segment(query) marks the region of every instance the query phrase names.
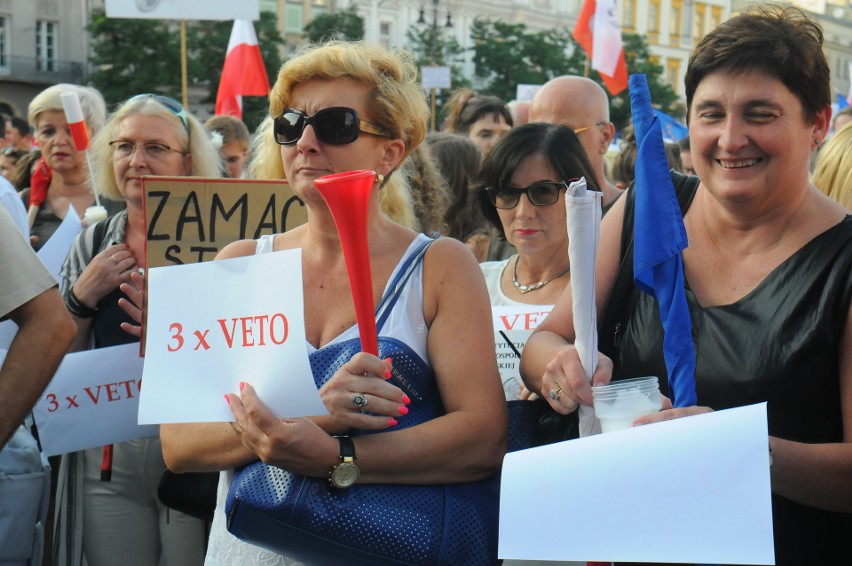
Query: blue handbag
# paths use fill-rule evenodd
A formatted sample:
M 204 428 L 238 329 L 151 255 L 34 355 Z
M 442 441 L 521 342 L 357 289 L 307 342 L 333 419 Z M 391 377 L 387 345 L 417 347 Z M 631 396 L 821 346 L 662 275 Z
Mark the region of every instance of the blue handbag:
M 257 461 L 236 472 L 226 500 L 227 528 L 232 534 L 245 541 L 309 564 L 434 564 L 473 565 L 497 563 L 499 499 L 499 474 L 478 482 L 441 485 L 358 485 L 342 490 L 331 487 L 327 479 L 303 476 Z M 412 427 L 445 414 L 432 370 L 411 348 L 394 338 L 379 336 L 379 357 L 393 359 L 394 375 L 389 381 L 402 389 L 411 399 L 408 413 L 394 430 Z M 317 388 L 321 386 L 360 349 L 358 338 L 324 347 L 309 356 Z M 381 329 L 411 273 L 420 261 L 430 241 L 410 256 L 378 307 L 377 328 Z M 525 421 L 521 436 L 513 435 L 512 448 L 528 445 L 537 419 L 528 408 L 532 403 L 522 402 L 509 412 Z M 351 430 L 351 437 L 382 432 Z

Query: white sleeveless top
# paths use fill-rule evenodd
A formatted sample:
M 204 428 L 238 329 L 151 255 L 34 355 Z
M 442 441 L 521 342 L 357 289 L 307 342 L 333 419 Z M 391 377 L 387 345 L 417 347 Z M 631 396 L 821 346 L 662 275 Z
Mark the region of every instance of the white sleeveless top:
M 228 532 L 226 527 L 225 506 L 226 499 L 234 473 L 233 469 L 220 472 L 216 508 L 210 534 L 205 566 L 261 565 L 266 566 L 302 566 L 303 563 L 240 540 Z M 384 326 L 381 332 L 381 336 L 391 336 L 406 344 L 429 364 L 426 347 L 428 330 L 423 313 L 423 263 L 421 262 L 412 274 Z M 420 233 L 411 243 L 391 275 L 388 282 L 393 280 L 401 265 L 428 237 Z M 273 252 L 274 235 L 266 235 L 257 240 L 256 254 Z M 358 337 L 357 323 L 345 331 L 331 341 L 332 344 Z M 305 340 L 309 355 L 317 349 Z

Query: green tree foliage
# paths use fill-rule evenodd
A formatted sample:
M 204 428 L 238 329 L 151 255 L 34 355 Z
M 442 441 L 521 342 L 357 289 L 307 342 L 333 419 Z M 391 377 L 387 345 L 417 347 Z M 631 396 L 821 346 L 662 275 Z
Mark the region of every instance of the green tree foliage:
M 308 38 L 313 44 L 331 39 L 347 40 L 351 41 L 363 39 L 365 33 L 364 20 L 359 16 L 355 5 L 352 4 L 344 10 L 334 13 L 321 14 L 315 17 L 305 26 L 304 30 Z
M 110 108 L 133 95 L 152 91 L 179 97 L 181 92 L 181 75 L 179 34 L 159 20 L 107 18 L 102 10 L 93 13 L 91 23 L 88 29 L 91 33 L 93 54 L 91 60 L 93 71 L 88 81 L 103 94 Z
M 177 22 L 156 20 L 107 18 L 102 10 L 93 13 L 89 30 L 92 35 L 92 65 L 94 70 L 88 82 L 103 94 L 110 107 L 138 93 L 155 92 L 169 95 L 181 100 L 180 36 Z M 211 112 L 216 95 L 232 26 L 232 21 L 189 21 L 187 25 L 187 66 L 188 84 L 196 86 L 206 86 L 209 90 L 204 102 L 209 103 Z M 274 82 L 280 64 L 279 47 L 285 43 L 277 29 L 276 15 L 271 12 L 261 12 L 261 19 L 254 24 L 270 83 Z M 267 97 L 245 97 L 243 117 L 252 131 L 267 113 Z
M 454 37 L 443 33 L 441 28 L 428 25 L 411 25 L 406 33 L 407 43 L 406 49 L 414 55 L 418 68 L 434 65 L 450 67 L 451 88 L 436 90 L 436 116 L 442 116 L 444 105 L 454 90 L 471 86 L 470 81 L 464 77 L 463 72 L 464 55 L 465 51 Z
M 209 84 L 209 92 L 204 101 L 213 104 L 216 98 L 228 44 L 233 25 L 233 21 L 195 21 L 188 24 L 187 41 L 190 52 L 188 73 L 191 84 Z M 253 22 L 270 85 L 274 83 L 281 61 L 278 48 L 286 43 L 277 28 L 277 17 L 272 11 L 261 12 L 259 21 Z M 264 96 L 243 97 L 243 119 L 252 132 L 268 113 L 268 99 Z
M 471 27 L 471 37 L 474 43 L 473 56 L 476 75 L 486 79 L 486 85 L 481 91 L 495 95 L 507 101 L 514 98 L 517 84 L 542 84 L 551 78 L 565 74 L 584 75 L 587 64 L 586 55 L 567 30 L 547 30 L 535 33 L 528 32 L 525 25 L 477 19 Z M 644 73 L 647 77 L 652 100 L 655 107 L 677 118 L 683 118 L 684 110 L 672 88 L 663 79 L 663 68 L 652 61 L 648 46 L 642 37 L 636 34 L 623 34 L 625 57 L 629 73 Z M 611 120 L 619 131 L 630 123 L 630 111 L 629 94 L 626 90 L 611 99 Z M 589 77 L 604 86 L 597 72 L 591 71 Z
M 553 77 L 565 74 L 577 74 L 582 68 L 582 61 L 566 52 L 566 46 L 570 45 L 570 33 L 566 30 L 551 29 L 534 33 L 528 32 L 525 24 L 486 20 L 477 18 L 471 27 L 471 37 L 473 41 L 473 59 L 476 74 L 487 81 L 482 91 L 508 101 L 515 99 L 517 84 L 541 84 Z

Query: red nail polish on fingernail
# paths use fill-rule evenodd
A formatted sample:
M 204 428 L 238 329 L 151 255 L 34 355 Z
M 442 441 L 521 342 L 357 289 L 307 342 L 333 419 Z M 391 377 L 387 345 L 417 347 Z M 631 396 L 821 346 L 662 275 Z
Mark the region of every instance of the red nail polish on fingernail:
M 411 401 L 409 397 L 407 395 L 403 394 L 402 401 L 406 405 L 411 403 Z
M 243 390 L 245 386 L 245 382 L 240 382 L 239 385 L 241 391 Z
M 400 415 L 405 415 L 409 413 L 409 409 L 403 405 L 400 405 L 398 409 Z
M 395 426 L 399 423 L 398 422 L 397 420 L 393 418 L 389 418 L 387 422 L 388 424 L 388 426 Z
M 224 396 L 226 400 L 226 403 L 230 404 L 229 396 L 230 395 L 226 394 Z
M 390 379 L 392 376 L 392 374 L 390 370 L 385 370 L 384 374 L 384 378 L 386 379 Z
M 393 362 L 392 358 L 389 357 L 384 359 L 385 362 L 391 365 L 393 364 Z

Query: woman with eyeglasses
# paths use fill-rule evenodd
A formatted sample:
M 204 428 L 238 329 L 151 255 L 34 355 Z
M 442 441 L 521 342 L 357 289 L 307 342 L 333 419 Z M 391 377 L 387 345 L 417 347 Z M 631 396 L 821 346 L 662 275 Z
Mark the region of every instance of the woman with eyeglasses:
M 379 337 L 396 339 L 408 356 L 419 357 L 432 375 L 428 381 L 437 389 L 421 396 L 394 376 L 409 369 L 364 352 L 355 354 L 318 387 L 329 416 L 281 420 L 273 418 L 247 379 L 240 392 L 226 396 L 236 422 L 162 425 L 161 434 L 167 463 L 174 472 L 223 470 L 206 564 L 294 564 L 291 547 L 274 552 L 239 540 L 226 530 L 225 504 L 234 469 L 258 461 L 295 473 L 317 478 L 346 501 L 351 481 L 335 471 L 358 466 L 358 484 L 456 484 L 490 478 L 499 468 L 505 450 L 506 410 L 499 387 L 491 340 L 489 303 L 475 260 L 463 243 L 443 237 L 430 244 L 429 238 L 395 223 L 379 212 L 382 186 L 398 174 L 403 158 L 423 141 L 427 128 L 428 110 L 412 56 L 360 42 L 333 42 L 307 47 L 283 65 L 270 95 L 270 114 L 275 121 L 256 157 L 259 178 L 285 177 L 308 208 L 308 223 L 282 234 L 233 243 L 221 252 L 219 258 L 246 256 L 301 247 L 307 349 L 313 360 L 359 336 L 339 236 L 329 209 L 313 183 L 318 177 L 354 170 L 373 170 L 377 174 L 370 198 L 367 223 L 374 301 L 378 305 L 389 281 L 401 271 L 407 258 L 418 258 Z M 420 411 L 422 402 L 435 403 L 439 395 L 446 414 L 418 425 L 405 420 Z M 415 539 L 442 533 L 410 533 Z M 329 556 L 321 563 L 336 563 Z M 281 281 L 282 293 L 290 292 Z
M 593 188 L 594 177 L 591 166 L 577 137 L 570 128 L 546 123 L 531 123 L 512 130 L 494 146 L 482 164 L 477 185 L 478 203 L 486 219 L 493 225 L 499 237 L 513 245 L 517 253 L 505 260 L 480 263 L 488 288 L 492 307 L 513 307 L 537 304 L 535 311 L 542 320 L 570 282 L 565 197 L 568 184 L 584 176 Z M 520 399 L 524 388 L 519 371 L 520 344 L 531 332 L 532 328 L 522 331 L 514 328 L 511 332 L 498 333 L 496 342 L 502 383 L 507 400 Z
M 100 93 L 93 88 L 68 84 L 57 84 L 46 89 L 33 98 L 28 107 L 28 120 L 34 127 L 34 136 L 41 151 L 41 158 L 31 179 L 31 185 L 22 191 L 21 196 L 27 211 L 33 206 L 38 207 L 30 229 L 31 242 L 35 250 L 39 250 L 61 224 L 71 206 L 82 219 L 87 208 L 95 204 L 95 198 L 90 180 L 91 176 L 87 166 L 84 152 L 76 150 L 66 118 L 60 95 L 65 92 L 77 92 L 88 132 L 93 135 L 102 127 L 106 118 L 106 105 Z M 108 214 L 115 214 L 125 207 L 120 201 L 106 200 L 101 204 L 107 208 Z M 39 196 L 46 191 L 45 201 L 41 202 Z
M 63 277 L 62 294 L 79 330 L 71 351 L 120 345 L 138 340 L 138 326 L 124 308 L 133 308 L 127 301 L 127 294 L 137 295 L 145 265 L 145 222 L 141 176 L 150 175 L 218 177 L 221 160 L 203 125 L 172 98 L 145 93 L 124 101 L 90 143 L 96 165 L 96 185 L 102 196 L 126 202 L 126 209 L 84 230 L 75 241 L 61 271 Z M 69 554 L 77 565 L 82 558 L 91 566 L 120 563 L 143 566 L 199 564 L 203 561 L 204 522 L 167 508 L 157 499 L 156 486 L 165 468 L 159 438 L 149 437 L 64 455 L 60 468 L 59 503 L 55 555 L 64 563 Z

